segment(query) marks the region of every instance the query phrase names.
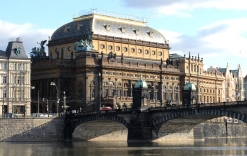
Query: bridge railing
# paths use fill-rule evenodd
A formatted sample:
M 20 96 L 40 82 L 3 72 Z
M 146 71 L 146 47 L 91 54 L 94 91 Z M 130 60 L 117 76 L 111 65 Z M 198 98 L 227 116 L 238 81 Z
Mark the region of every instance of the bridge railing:
M 242 105 L 247 104 L 247 101 L 233 101 L 231 102 L 227 102 L 211 103 L 207 103 L 193 104 L 189 106 L 187 105 L 176 105 L 176 104 L 172 106 L 154 107 L 152 107 L 144 111 L 144 112 L 155 111 L 164 111 L 168 110 L 189 109 L 193 108 L 214 107 L 225 106 L 238 105 Z M 122 109 L 119 109 L 107 110 L 95 112 L 87 112 L 71 113 L 65 115 L 69 116 L 88 115 L 103 114 L 111 114 L 128 113 L 132 111 L 132 108 L 126 108 Z
M 50 114 L 44 113 L 31 113 L 30 115 L 26 115 L 23 113 L 17 114 L 19 113 L 5 113 L 1 115 L 0 114 L 0 118 L 10 118 L 8 119 L 14 118 L 12 119 L 17 118 L 51 118 L 58 117 L 57 114 L 58 113 L 48 113 Z M 60 114 L 59 116 L 61 116 Z
M 178 105 L 174 104 L 173 106 L 169 106 L 157 107 L 152 107 L 145 111 L 160 111 L 164 110 L 165 112 L 165 110 L 180 109 L 196 108 L 201 107 L 201 108 L 206 107 L 214 107 L 225 106 L 238 105 L 242 105 L 247 104 L 247 101 L 230 101 L 232 102 L 227 102 L 211 103 L 207 103 L 193 104 L 189 106 L 190 105 Z
M 125 108 L 123 109 L 119 109 L 105 110 L 97 111 L 99 112 L 94 111 L 90 112 L 86 112 L 72 113 L 66 114 L 66 116 L 75 116 L 84 115 L 88 115 L 103 114 L 116 114 L 123 113 L 121 114 L 128 113 L 133 110 L 131 109 L 133 108 Z

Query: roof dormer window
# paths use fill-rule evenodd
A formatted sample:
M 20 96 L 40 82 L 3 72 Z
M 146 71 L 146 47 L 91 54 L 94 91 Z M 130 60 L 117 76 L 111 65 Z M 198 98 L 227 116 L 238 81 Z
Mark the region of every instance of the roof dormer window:
M 140 31 L 141 30 L 137 29 L 133 31 L 137 34 L 135 35 L 138 35 L 140 34 Z
M 121 27 L 120 29 L 122 33 L 125 33 L 125 27 Z
M 80 30 L 82 30 L 83 24 L 77 24 L 77 28 L 78 32 Z
M 109 31 L 110 30 L 110 26 L 111 25 L 107 24 L 105 25 L 105 29 Z
M 153 32 L 148 32 L 148 35 L 151 37 L 153 37 Z
M 64 28 L 64 32 L 69 32 L 70 31 L 70 27 L 66 26 Z

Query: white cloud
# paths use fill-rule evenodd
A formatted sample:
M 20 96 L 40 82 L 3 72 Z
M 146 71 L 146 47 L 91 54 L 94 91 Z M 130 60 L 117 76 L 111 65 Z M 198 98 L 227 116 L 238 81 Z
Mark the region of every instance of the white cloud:
M 169 42 L 172 42 L 179 43 L 183 41 L 179 38 L 181 35 L 182 34 L 173 31 L 163 30 L 159 30 L 159 32 L 163 34 L 163 36 L 167 39 L 165 40 L 169 40 Z
M 170 40 L 170 44 L 171 48 L 170 53 L 174 53 L 185 54 L 188 56 L 188 52 L 195 56 L 199 53 L 201 58 L 203 56 L 205 65 L 204 70 L 210 66 L 221 67 L 226 67 L 226 64 L 229 63 L 229 65 L 232 69 L 236 69 L 239 63 L 242 67 L 245 76 L 247 73 L 247 69 L 243 68 L 247 65 L 246 59 L 247 61 L 247 46 L 246 48 L 247 38 L 246 36 L 247 32 L 247 18 L 241 18 L 239 19 L 227 20 L 217 21 L 208 25 L 198 29 L 196 36 L 188 36 L 173 32 L 163 30 L 159 30 L 166 38 Z
M 39 47 L 40 46 L 36 43 L 39 42 L 42 40 L 47 40 L 49 35 L 50 37 L 54 31 L 55 30 L 49 29 L 47 29 L 39 28 L 34 25 L 29 23 L 19 24 L 11 23 L 4 21 L 0 20 L 0 37 L 1 35 L 0 42 L 0 50 L 1 50 L 5 51 L 7 47 L 9 40 L 12 40 L 18 37 L 19 37 L 22 39 L 24 46 L 26 52 L 28 56 L 31 51 L 31 48 L 35 47 Z M 49 48 L 46 48 L 46 52 L 47 50 Z

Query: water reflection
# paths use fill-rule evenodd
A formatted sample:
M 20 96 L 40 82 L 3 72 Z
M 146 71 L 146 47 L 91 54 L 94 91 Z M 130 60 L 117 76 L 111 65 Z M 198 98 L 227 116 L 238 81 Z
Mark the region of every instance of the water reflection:
M 17 156 L 77 156 L 81 155 L 86 156 L 132 156 L 153 155 L 151 156 L 159 155 L 184 156 L 215 155 L 247 155 L 247 148 L 246 146 L 247 142 L 247 138 L 234 138 L 228 139 L 224 138 L 222 139 L 208 139 L 204 141 L 185 142 L 175 141 L 168 142 L 138 143 L 128 143 L 124 141 L 93 142 L 83 142 L 81 141 L 69 143 L 63 142 L 34 142 L 36 143 L 28 142 L 15 142 L 17 143 L 1 142 L 0 145 L 0 155 Z

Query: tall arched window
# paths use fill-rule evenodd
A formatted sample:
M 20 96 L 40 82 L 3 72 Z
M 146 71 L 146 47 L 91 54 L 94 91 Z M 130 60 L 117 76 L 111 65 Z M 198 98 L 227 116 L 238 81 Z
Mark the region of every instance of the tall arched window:
M 94 99 L 95 95 L 95 90 L 93 88 L 91 92 L 91 97 L 93 97 Z

